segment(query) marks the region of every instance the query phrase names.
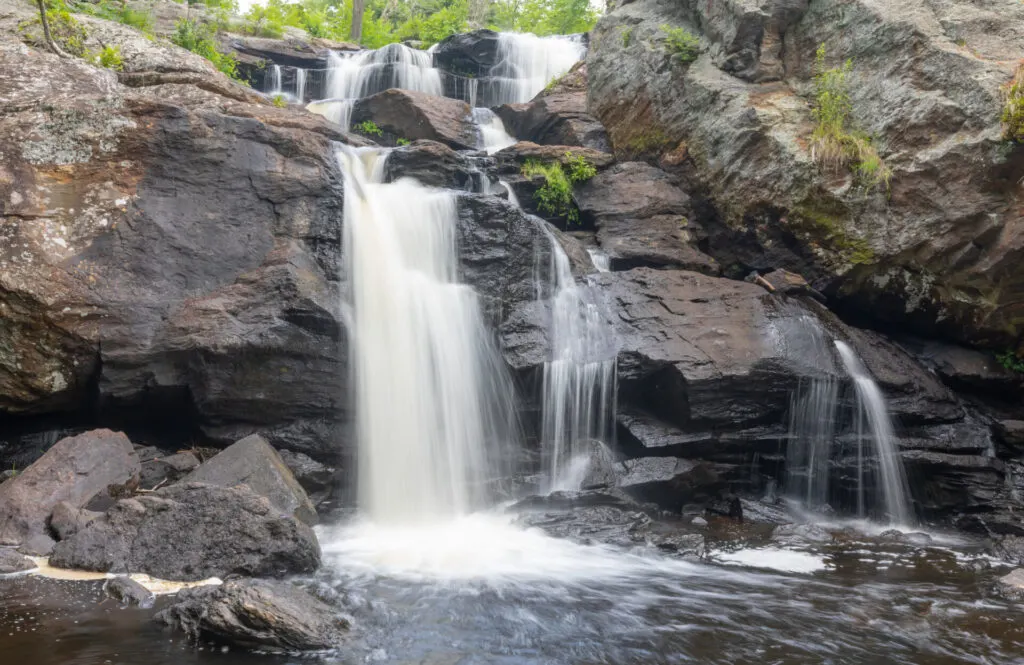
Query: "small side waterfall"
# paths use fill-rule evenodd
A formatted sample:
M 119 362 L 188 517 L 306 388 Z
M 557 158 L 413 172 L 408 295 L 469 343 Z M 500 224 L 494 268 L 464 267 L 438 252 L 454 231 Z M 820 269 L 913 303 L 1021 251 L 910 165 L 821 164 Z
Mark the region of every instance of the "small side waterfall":
M 267 79 L 265 86 L 267 94 L 274 96 L 282 93 L 282 73 L 281 66 L 276 64 L 271 67 L 270 73 Z
M 428 189 L 409 179 L 382 185 L 386 150 L 341 147 L 337 153 L 347 182 L 344 206 L 344 248 L 351 303 L 356 427 L 359 445 L 359 496 L 362 509 L 377 523 L 416 523 L 452 517 L 480 507 L 485 498 L 484 483 L 492 478 L 499 448 L 513 437 L 513 393 L 510 379 L 483 320 L 475 291 L 457 280 L 456 199 L 454 192 Z
M 877 482 L 885 508 L 890 520 L 900 524 L 908 524 L 914 518 L 909 506 L 909 487 L 883 394 L 853 350 L 838 339 L 835 343 L 846 369 L 853 381 L 856 394 L 855 430 L 858 444 L 858 505 L 860 514 L 864 514 L 864 459 L 863 452 L 866 445 L 871 445 L 878 465 Z
M 842 341 L 831 341 L 815 316 L 799 308 L 786 308 L 779 332 L 787 341 L 786 356 L 807 368 L 808 376 L 801 380 L 791 399 L 786 465 L 787 493 L 813 510 L 829 504 L 846 504 L 861 517 L 882 513 L 894 524 L 909 524 L 913 522 L 908 485 L 883 394 L 853 350 Z M 856 478 L 852 485 L 848 480 L 838 487 L 836 477 L 844 473 L 849 479 L 849 446 L 844 444 L 852 438 L 856 463 Z M 845 371 L 852 381 L 853 392 L 845 398 L 839 371 Z M 842 364 L 838 367 L 835 361 L 836 351 Z
M 508 134 L 500 117 L 488 108 L 472 108 L 472 116 L 479 129 L 480 137 L 478 143 L 478 148 L 484 151 L 489 155 L 514 144 L 516 140 Z
M 552 278 L 549 286 L 538 281 L 538 298 L 546 288 L 551 288 L 550 358 L 543 367 L 541 434 L 542 452 L 551 490 L 577 489 L 593 443 L 612 444 L 615 431 L 615 407 L 617 396 L 617 349 L 613 333 L 606 321 L 597 294 L 586 286 L 577 283 L 572 273 L 569 258 L 545 222 L 537 218 L 550 244 L 550 257 L 546 272 Z
M 299 103 L 303 103 L 305 99 L 305 95 L 307 78 L 307 70 L 298 67 L 295 71 L 295 93 L 296 99 Z

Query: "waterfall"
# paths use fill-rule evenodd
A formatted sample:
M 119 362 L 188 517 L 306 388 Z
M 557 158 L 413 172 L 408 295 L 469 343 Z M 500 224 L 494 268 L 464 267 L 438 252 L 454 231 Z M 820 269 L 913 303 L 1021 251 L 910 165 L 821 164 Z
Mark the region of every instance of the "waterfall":
M 507 103 L 523 103 L 529 101 L 540 92 L 552 81 L 566 72 L 585 55 L 586 49 L 581 39 L 576 36 L 561 36 L 539 37 L 533 34 L 499 33 L 498 60 L 488 73 L 487 92 L 481 106 L 495 106 Z
M 550 356 L 543 369 L 541 432 L 542 451 L 551 489 L 577 489 L 583 474 L 579 472 L 581 456 L 589 456 L 592 442 L 611 444 L 614 436 L 617 383 L 617 350 L 613 333 L 607 323 L 601 306 L 593 290 L 575 281 L 568 256 L 544 220 L 537 219 L 551 247 L 546 273 L 551 276 L 548 285 L 538 278 L 538 298 L 547 287 L 552 287 L 550 336 L 551 344 Z
M 588 248 L 587 251 L 595 268 L 599 272 L 610 272 L 610 258 L 607 253 L 600 249 L 594 248 Z
M 883 394 L 853 350 L 846 344 L 837 340 L 835 344 L 848 374 L 853 381 L 857 399 L 855 419 L 858 453 L 858 505 L 860 514 L 864 514 L 864 455 L 865 439 L 870 442 L 878 464 L 878 483 L 885 509 L 891 521 L 900 524 L 910 524 L 913 516 L 909 506 L 909 487 Z
M 485 324 L 475 291 L 458 281 L 456 196 L 453 192 L 427 189 L 409 178 L 383 185 L 385 150 L 339 147 L 338 155 L 345 176 L 344 247 L 352 320 L 353 387 L 359 455 L 359 496 L 361 507 L 376 523 L 419 523 L 460 515 L 480 506 L 485 498 L 484 484 L 494 477 L 498 447 L 512 438 L 514 401 L 511 382 Z
M 267 94 L 273 96 L 282 93 L 282 73 L 281 66 L 274 64 L 271 69 L 269 78 L 265 86 Z
M 501 118 L 488 108 L 472 108 L 472 117 L 479 129 L 480 136 L 477 147 L 490 155 L 514 144 L 516 140 L 507 133 Z
M 307 70 L 298 67 L 295 71 L 295 94 L 297 102 L 303 103 L 305 99 L 305 93 L 307 77 Z

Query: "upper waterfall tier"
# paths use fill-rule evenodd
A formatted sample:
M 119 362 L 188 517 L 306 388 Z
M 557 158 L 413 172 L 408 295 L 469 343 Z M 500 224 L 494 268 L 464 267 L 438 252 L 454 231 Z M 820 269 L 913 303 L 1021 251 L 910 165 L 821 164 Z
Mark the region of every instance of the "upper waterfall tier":
M 397 88 L 460 99 L 475 107 L 490 107 L 508 103 L 527 102 L 584 57 L 586 48 L 580 36 L 539 37 L 529 34 L 478 31 L 467 36 L 477 36 L 481 45 L 472 65 L 467 65 L 464 59 L 452 59 L 453 47 L 444 43 L 428 51 L 414 49 L 402 44 L 390 44 L 379 49 L 348 53 L 332 52 L 329 57 L 325 83 L 316 109 L 335 122 L 347 126 L 351 106 L 355 101 L 392 88 Z

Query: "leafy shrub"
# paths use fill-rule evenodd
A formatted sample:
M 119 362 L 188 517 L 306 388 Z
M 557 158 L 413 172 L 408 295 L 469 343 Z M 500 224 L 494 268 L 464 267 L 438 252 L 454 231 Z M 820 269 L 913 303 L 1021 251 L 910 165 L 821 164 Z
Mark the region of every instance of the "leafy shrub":
M 399 146 L 406 146 L 411 144 L 410 140 L 403 137 L 396 140 L 396 144 Z
M 1017 68 L 1014 78 L 1003 89 L 1005 101 L 1001 118 L 1004 127 L 1004 138 L 1020 143 L 1024 143 L 1024 62 Z
M 579 223 L 579 212 L 572 200 L 572 185 L 588 180 L 596 174 L 596 168 L 582 156 L 574 156 L 569 152 L 565 152 L 565 166 L 557 162 L 545 164 L 536 160 L 527 160 L 522 169 L 522 174 L 527 177 L 543 176 L 546 183 L 533 194 L 540 211 L 553 216 L 564 216 L 569 223 Z
M 860 132 L 848 130 L 848 124 L 852 109 L 847 78 L 852 70 L 852 61 L 847 59 L 841 67 L 825 68 L 825 48 L 823 43 L 816 52 L 814 102 L 812 113 L 816 123 L 812 136 L 812 155 L 815 160 L 827 167 L 834 168 L 849 166 L 867 185 L 888 184 L 891 178 L 891 172 L 872 145 L 870 137 Z
M 679 27 L 673 27 L 664 24 L 659 27 L 666 35 L 665 44 L 667 51 L 682 64 L 688 64 L 693 62 L 698 58 L 700 51 L 700 39 L 683 28 Z
M 354 130 L 365 135 L 376 136 L 383 136 L 383 131 L 376 123 L 371 120 L 366 120 L 355 125 Z
M 74 56 L 83 57 L 87 55 L 86 41 L 88 37 L 88 33 L 85 27 L 72 16 L 67 5 L 61 0 L 51 0 L 46 3 L 46 15 L 51 35 L 57 46 L 67 53 Z M 18 27 L 23 33 L 28 41 L 38 46 L 46 46 L 41 20 L 38 15 L 33 19 L 20 23 Z
M 995 356 L 1000 365 L 1009 370 L 1020 373 L 1024 373 L 1024 358 L 1022 358 L 1013 351 L 1006 351 Z
M 123 61 L 119 46 L 115 46 L 105 45 L 99 53 L 94 54 L 93 61 L 100 66 L 106 68 L 116 71 L 123 71 Z
M 633 27 L 629 26 L 622 30 L 621 37 L 621 42 L 623 47 L 628 48 L 630 45 L 632 37 Z
M 275 94 L 272 99 L 272 103 L 275 107 L 282 108 L 287 107 L 287 101 L 285 97 L 280 94 Z
M 216 68 L 230 77 L 238 80 L 237 69 L 237 60 L 233 54 L 221 52 L 218 46 L 213 29 L 194 20 L 182 19 L 176 23 L 176 31 L 171 37 L 171 41 L 177 45 L 210 60 Z

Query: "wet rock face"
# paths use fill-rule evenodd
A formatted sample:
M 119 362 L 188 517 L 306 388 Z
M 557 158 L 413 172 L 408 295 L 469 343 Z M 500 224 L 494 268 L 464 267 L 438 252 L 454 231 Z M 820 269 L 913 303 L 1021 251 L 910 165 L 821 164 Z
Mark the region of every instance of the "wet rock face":
M 365 121 L 373 121 L 388 137 L 401 138 L 411 141 L 425 139 L 439 142 L 455 149 L 474 149 L 478 141 L 478 131 L 471 119 L 469 105 L 461 101 L 408 90 L 391 89 L 357 101 L 352 109 L 351 122 L 353 127 Z
M 345 138 L 320 117 L 274 108 L 258 95 L 225 79 L 202 58 L 145 38 L 124 26 L 102 22 L 104 39 L 121 46 L 126 68 L 120 75 L 24 47 L 10 36 L 12 17 L 0 23 L 0 51 L 7 67 L 0 77 L 0 103 L 10 110 L 0 121 L 6 173 L 0 188 L 5 205 L 0 227 L 0 310 L 6 326 L 0 357 L 0 409 L 7 413 L 37 414 L 76 409 L 98 397 L 101 412 L 144 409 L 226 443 L 260 430 L 274 443 L 315 454 L 336 454 L 342 391 L 321 390 L 344 376 L 343 330 L 337 310 L 342 184 L 330 143 Z
M 478 30 L 468 33 L 452 35 L 439 43 L 434 51 L 434 61 L 436 66 L 451 73 L 463 76 L 479 77 L 486 75 L 499 60 L 499 34 L 490 30 Z
M 162 579 L 190 581 L 233 574 L 273 577 L 314 571 L 320 564 L 320 549 L 312 530 L 296 518 L 279 514 L 267 499 L 254 493 L 246 487 L 227 488 L 199 483 L 186 483 L 160 489 L 153 493 L 119 501 L 102 517 L 91 522 L 69 538 L 58 543 L 51 557 L 51 564 L 58 567 L 109 572 L 144 572 Z
M 721 232 L 712 232 L 710 254 L 735 270 L 786 268 L 805 275 L 813 286 L 874 319 L 978 345 L 1014 349 L 1021 334 L 1020 283 L 1021 224 L 1015 184 L 1024 173 L 1024 152 L 1002 141 L 1001 91 L 1024 52 L 1019 37 L 1024 8 L 1010 0 L 981 5 L 963 0 L 914 0 L 880 10 L 874 2 L 814 3 L 792 0 L 689 3 L 679 8 L 652 0 L 639 0 L 619 6 L 601 19 L 592 34 L 588 55 L 589 111 L 605 124 L 617 156 L 655 160 L 686 178 L 709 205 L 708 216 Z M 852 103 L 851 126 L 877 138 L 874 144 L 893 173 L 889 186 L 864 187 L 848 169 L 829 170 L 815 163 L 809 147 L 814 124 L 810 102 L 815 51 L 824 42 L 829 67 L 853 58 L 849 84 Z M 701 56 L 689 66 L 672 60 L 661 25 L 679 26 L 701 38 Z
M 139 462 L 131 443 L 123 434 L 105 430 L 96 430 L 80 435 L 64 439 L 56 444 L 31 466 L 0 486 L 0 545 L 18 545 L 47 534 L 47 520 L 54 508 L 63 503 L 74 509 L 81 508 L 93 497 L 107 490 L 109 486 L 124 483 L 137 476 L 140 470 Z
M 577 187 L 575 194 L 579 204 L 582 220 L 596 225 L 598 244 L 609 255 L 612 270 L 623 270 L 641 266 L 681 268 L 714 275 L 720 272 L 717 263 L 697 248 L 697 243 L 704 238 L 703 229 L 696 223 L 689 196 L 672 182 L 666 172 L 642 162 L 627 162 L 614 165 Z
M 194 639 L 208 637 L 245 647 L 276 651 L 324 650 L 341 646 L 352 623 L 345 615 L 306 592 L 288 583 L 263 580 L 231 580 L 219 586 L 199 587 L 178 592 L 175 603 L 157 615 L 156 620 L 183 631 Z

